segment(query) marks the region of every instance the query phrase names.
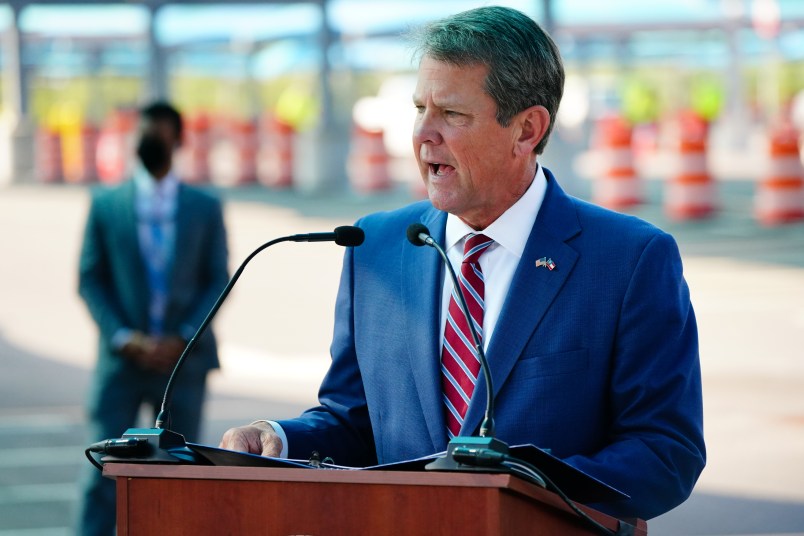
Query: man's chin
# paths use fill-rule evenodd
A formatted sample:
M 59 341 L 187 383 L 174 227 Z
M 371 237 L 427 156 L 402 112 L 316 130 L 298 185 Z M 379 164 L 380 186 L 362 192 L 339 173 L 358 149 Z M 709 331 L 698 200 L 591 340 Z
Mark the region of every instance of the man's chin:
M 455 208 L 454 198 L 449 192 L 445 192 L 441 189 L 430 184 L 428 184 L 427 190 L 429 199 L 434 208 L 446 212 L 452 212 Z

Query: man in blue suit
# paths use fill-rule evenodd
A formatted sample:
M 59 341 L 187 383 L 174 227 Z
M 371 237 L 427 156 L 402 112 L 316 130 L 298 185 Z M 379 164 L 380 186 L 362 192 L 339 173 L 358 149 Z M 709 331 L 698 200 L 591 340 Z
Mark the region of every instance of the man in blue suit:
M 474 434 L 482 420 L 486 387 L 466 360 L 459 367 L 477 383 L 465 390 L 460 370 L 453 368 L 456 342 L 448 332 L 460 327 L 449 307 L 452 286 L 435 251 L 416 247 L 405 239 L 406 228 L 417 221 L 426 225 L 459 271 L 466 241 L 473 245 L 478 234 L 493 240 L 471 267 L 484 288 L 466 299 L 482 304 L 482 336 L 495 388 L 497 437 L 509 444 L 532 443 L 631 496 L 630 500 L 594 505 L 615 516 L 652 518 L 686 500 L 705 462 L 701 384 L 696 323 L 677 247 L 672 237 L 641 220 L 597 207 L 564 194 L 555 177 L 537 163 L 554 123 L 563 88 L 563 66 L 556 46 L 534 21 L 513 9 L 489 7 L 468 11 L 427 26 L 416 36 L 420 55 L 418 82 L 413 98 L 417 113 L 412 143 L 430 200 L 359 220 L 367 238 L 362 246 L 346 252 L 337 303 L 331 367 L 319 391 L 320 404 L 294 420 L 262 421 L 227 431 L 221 443 L 224 448 L 307 459 L 313 449 L 343 465 L 365 465 L 410 459 L 445 450 L 452 434 Z
M 99 329 L 98 359 L 88 400 L 91 441 L 119 437 L 128 428 L 135 425 L 141 404 L 147 403 L 158 411 L 168 377 L 179 356 L 228 281 L 226 238 L 220 201 L 203 191 L 180 183 L 172 168 L 173 154 L 182 137 L 182 117 L 170 104 L 157 102 L 141 109 L 137 165 L 132 179 L 114 188 L 99 191 L 93 197 L 86 226 L 79 267 L 79 291 Z M 184 435 L 189 440 L 197 442 L 208 370 L 219 367 L 214 334 L 208 330 L 190 355 L 175 386 L 169 428 Z M 114 482 L 89 465 L 82 479 L 83 495 L 78 513 L 79 535 L 114 534 L 115 517 Z

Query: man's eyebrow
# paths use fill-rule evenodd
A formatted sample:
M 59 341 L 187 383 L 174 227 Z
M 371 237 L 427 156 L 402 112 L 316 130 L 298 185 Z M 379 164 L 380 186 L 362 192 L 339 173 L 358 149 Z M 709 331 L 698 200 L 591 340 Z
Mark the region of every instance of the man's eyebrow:
M 462 108 L 462 103 L 454 99 L 450 98 L 451 96 L 447 95 L 442 97 L 436 97 L 432 98 L 430 106 L 436 108 L 442 109 L 453 108 Z M 413 103 L 419 105 L 423 105 L 425 99 L 421 99 L 414 95 L 413 96 Z

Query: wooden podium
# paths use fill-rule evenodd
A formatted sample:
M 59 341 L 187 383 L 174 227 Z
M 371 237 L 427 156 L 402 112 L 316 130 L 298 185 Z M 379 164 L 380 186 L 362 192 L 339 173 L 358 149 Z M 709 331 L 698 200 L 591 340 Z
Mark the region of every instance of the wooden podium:
M 557 495 L 508 474 L 372 471 L 107 463 L 103 475 L 117 480 L 117 521 L 119 536 L 157 535 L 378 535 L 558 535 L 565 536 L 594 534 Z M 613 530 L 617 530 L 617 520 L 594 510 L 581 506 L 595 520 Z M 634 534 L 642 536 L 647 534 L 646 522 L 638 520 Z

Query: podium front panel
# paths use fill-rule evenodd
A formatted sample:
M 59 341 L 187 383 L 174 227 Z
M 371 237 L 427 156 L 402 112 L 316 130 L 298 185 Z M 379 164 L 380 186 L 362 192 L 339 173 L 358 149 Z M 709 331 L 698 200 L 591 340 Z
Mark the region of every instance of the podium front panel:
M 507 534 L 582 535 L 591 534 L 570 509 L 555 495 L 509 475 L 492 474 L 375 472 L 322 470 L 115 464 L 106 464 L 104 474 L 117 479 L 118 535 L 129 536 L 162 534 L 181 535 L 242 535 L 246 534 L 287 535 L 411 535 L 434 534 L 488 535 Z M 584 509 L 597 520 L 615 530 L 617 521 L 591 509 Z M 646 526 L 641 522 L 636 534 L 646 534 Z

